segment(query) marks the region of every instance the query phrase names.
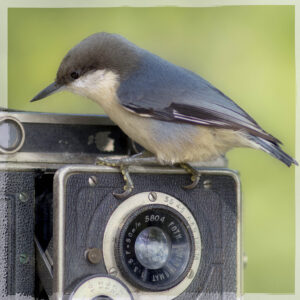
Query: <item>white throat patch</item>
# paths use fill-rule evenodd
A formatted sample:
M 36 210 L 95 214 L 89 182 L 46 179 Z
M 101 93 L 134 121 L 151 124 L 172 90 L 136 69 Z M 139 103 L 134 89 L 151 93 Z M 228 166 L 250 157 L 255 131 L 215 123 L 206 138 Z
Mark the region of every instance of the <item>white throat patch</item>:
M 73 93 L 78 94 L 82 96 L 87 97 L 95 101 L 101 105 L 105 110 L 105 107 L 112 98 L 115 98 L 117 89 L 119 85 L 119 76 L 115 73 L 111 71 L 107 70 L 98 70 L 89 72 L 75 80 L 66 86 L 66 89 Z

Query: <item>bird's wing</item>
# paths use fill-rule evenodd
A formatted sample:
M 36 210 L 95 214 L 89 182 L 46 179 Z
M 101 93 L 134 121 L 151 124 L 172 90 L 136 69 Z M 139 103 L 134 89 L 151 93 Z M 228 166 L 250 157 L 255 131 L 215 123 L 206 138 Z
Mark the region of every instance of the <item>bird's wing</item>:
M 281 143 L 277 139 L 264 131 L 248 114 L 229 98 L 201 77 L 190 71 L 172 64 L 158 57 L 149 53 L 145 55 L 139 68 L 120 84 L 118 92 L 119 101 L 124 108 L 142 116 L 172 122 L 182 122 L 238 130 L 242 130 L 255 136 L 261 137 L 274 143 Z

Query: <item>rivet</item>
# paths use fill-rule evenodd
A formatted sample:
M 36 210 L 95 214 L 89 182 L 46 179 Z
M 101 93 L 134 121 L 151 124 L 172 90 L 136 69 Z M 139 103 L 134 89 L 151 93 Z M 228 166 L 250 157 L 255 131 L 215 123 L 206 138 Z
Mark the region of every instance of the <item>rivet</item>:
M 102 253 L 100 249 L 96 248 L 86 249 L 85 255 L 89 262 L 93 264 L 97 264 L 101 262 L 102 258 Z
M 212 184 L 211 180 L 204 180 L 203 185 L 204 189 L 211 189 L 212 185 Z
M 22 193 L 19 193 L 18 198 L 21 202 L 27 202 L 29 198 L 28 194 L 24 192 L 20 192 Z
M 97 177 L 95 176 L 90 176 L 88 180 L 89 185 L 93 187 L 96 186 L 97 182 Z
M 148 197 L 149 201 L 154 202 L 157 200 L 157 194 L 154 192 L 150 192 L 148 195 Z
M 26 254 L 21 254 L 19 258 L 20 262 L 20 263 L 25 264 L 27 264 L 29 260 L 29 256 Z

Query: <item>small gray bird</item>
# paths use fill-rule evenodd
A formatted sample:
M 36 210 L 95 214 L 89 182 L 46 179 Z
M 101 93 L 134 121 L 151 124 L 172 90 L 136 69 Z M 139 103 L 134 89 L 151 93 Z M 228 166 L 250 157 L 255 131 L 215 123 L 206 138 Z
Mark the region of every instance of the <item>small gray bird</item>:
M 192 174 L 192 184 L 187 188 L 192 188 L 197 185 L 200 175 L 198 171 L 191 167 L 188 163 L 213 160 L 221 156 L 234 147 L 248 147 L 263 150 L 289 166 L 298 163 L 279 147 L 280 141 L 262 129 L 254 119 L 229 98 L 207 81 L 195 73 L 173 64 L 135 45 L 119 35 L 106 33 L 96 33 L 83 40 L 69 51 L 62 61 L 58 70 L 55 81 L 34 97 L 31 101 L 39 100 L 59 91 L 66 90 L 89 98 L 99 104 L 107 114 L 127 135 L 146 149 L 152 156 L 144 154 L 119 160 L 99 159 L 100 163 L 112 166 L 121 166 L 127 182 L 126 191 L 123 196 L 129 195 L 133 187 L 126 167 L 130 164 L 158 163 L 169 164 L 180 164 Z

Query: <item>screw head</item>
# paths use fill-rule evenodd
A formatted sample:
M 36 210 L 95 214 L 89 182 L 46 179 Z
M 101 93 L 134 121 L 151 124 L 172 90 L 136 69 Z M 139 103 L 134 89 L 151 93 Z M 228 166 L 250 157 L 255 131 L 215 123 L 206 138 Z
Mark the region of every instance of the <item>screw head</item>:
M 28 194 L 24 192 L 22 192 L 18 194 L 18 199 L 22 202 L 27 202 L 29 198 Z
M 102 258 L 102 253 L 100 249 L 96 248 L 90 248 L 92 249 L 87 249 L 85 255 L 86 253 L 86 257 L 89 262 L 93 264 L 97 264 L 101 262 Z
M 92 187 L 96 186 L 97 182 L 97 177 L 95 176 L 90 176 L 88 180 L 89 185 Z
M 157 194 L 155 192 L 151 192 L 148 194 L 148 198 L 150 202 L 155 202 L 157 199 Z
M 211 189 L 212 185 L 212 184 L 211 180 L 207 179 L 208 180 L 204 180 L 203 185 L 204 189 Z
M 109 273 L 110 275 L 114 276 L 118 275 L 116 274 L 118 273 L 116 268 L 112 267 L 111 269 L 110 267 Z
M 21 253 L 19 257 L 20 263 L 25 264 L 27 264 L 29 261 L 29 256 L 28 255 L 23 253 L 22 255 Z

